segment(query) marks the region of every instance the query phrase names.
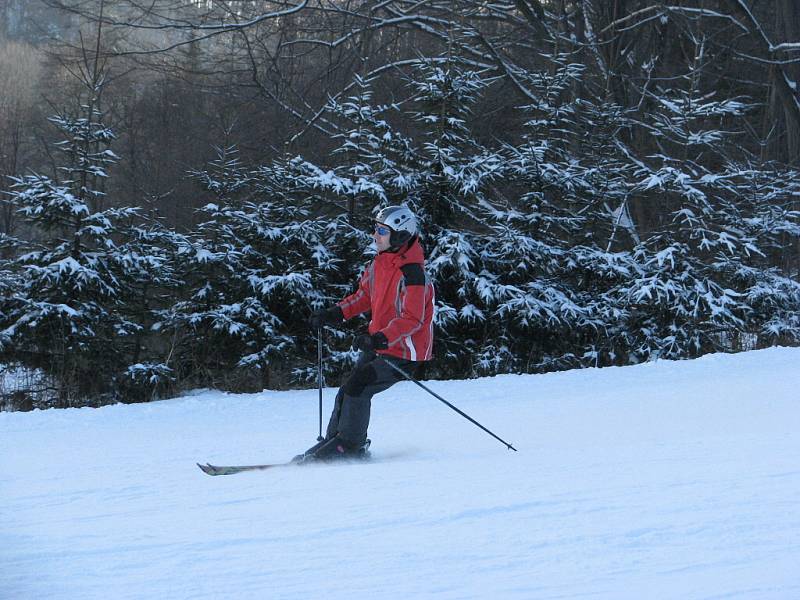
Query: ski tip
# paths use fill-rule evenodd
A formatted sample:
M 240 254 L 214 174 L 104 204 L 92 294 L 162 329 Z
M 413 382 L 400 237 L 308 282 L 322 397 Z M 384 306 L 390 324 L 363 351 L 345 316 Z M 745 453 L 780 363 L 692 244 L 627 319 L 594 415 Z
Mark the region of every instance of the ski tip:
M 206 465 L 203 465 L 199 463 L 196 463 L 199 468 L 205 473 L 209 475 L 215 474 L 214 473 L 215 468 L 209 463 L 206 463 Z

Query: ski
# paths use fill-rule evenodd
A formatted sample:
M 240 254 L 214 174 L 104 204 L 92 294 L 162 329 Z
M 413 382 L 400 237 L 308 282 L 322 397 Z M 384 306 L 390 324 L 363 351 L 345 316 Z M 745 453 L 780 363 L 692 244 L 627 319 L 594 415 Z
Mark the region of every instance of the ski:
M 205 473 L 211 476 L 226 475 L 234 474 L 247 471 L 265 470 L 275 468 L 299 465 L 300 463 L 294 461 L 283 463 L 266 464 L 258 465 L 224 466 L 217 466 L 207 463 L 203 465 L 197 462 L 197 466 Z
M 209 463 L 204 464 L 196 463 L 199 468 L 205 473 L 211 476 L 228 475 L 248 471 L 266 470 L 276 468 L 292 466 L 297 466 L 314 463 L 325 463 L 329 457 L 320 459 L 314 454 L 323 446 L 333 447 L 332 444 L 333 440 L 320 440 L 318 444 L 308 450 L 304 453 L 295 457 L 288 462 L 256 465 L 226 466 L 216 466 Z M 347 461 L 363 461 L 369 459 L 370 455 L 368 451 L 371 441 L 367 440 L 357 455 L 344 456 L 340 454 L 338 459 L 334 462 Z

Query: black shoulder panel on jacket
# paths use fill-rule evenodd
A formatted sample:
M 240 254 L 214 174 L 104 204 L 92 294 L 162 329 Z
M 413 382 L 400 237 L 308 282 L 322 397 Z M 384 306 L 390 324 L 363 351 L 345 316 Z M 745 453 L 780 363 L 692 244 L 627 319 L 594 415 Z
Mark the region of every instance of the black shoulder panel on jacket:
M 425 285 L 425 273 L 420 263 L 411 263 L 402 266 L 401 269 L 407 286 L 416 285 Z

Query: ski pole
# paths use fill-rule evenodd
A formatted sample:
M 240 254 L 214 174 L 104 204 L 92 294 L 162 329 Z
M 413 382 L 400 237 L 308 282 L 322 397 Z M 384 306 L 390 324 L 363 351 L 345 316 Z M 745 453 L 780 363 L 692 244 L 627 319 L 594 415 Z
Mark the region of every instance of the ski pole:
M 394 370 L 432 395 L 459 414 L 477 426 L 505 445 L 509 450 L 518 451 L 513 446 L 499 437 L 461 410 L 437 394 L 408 374 L 402 369 L 390 361 L 380 357 L 382 361 L 390 366 Z
M 317 328 L 318 358 L 318 379 L 319 401 L 319 435 L 316 441 L 321 441 L 324 439 L 322 435 L 323 413 L 323 386 L 322 343 L 322 327 Z

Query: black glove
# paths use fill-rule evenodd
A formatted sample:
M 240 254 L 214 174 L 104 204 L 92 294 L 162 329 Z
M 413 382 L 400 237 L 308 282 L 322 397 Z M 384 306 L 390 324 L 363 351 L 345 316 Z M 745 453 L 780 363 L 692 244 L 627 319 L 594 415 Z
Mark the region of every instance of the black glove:
M 344 317 L 341 309 L 337 304 L 335 306 L 314 311 L 309 318 L 308 321 L 309 326 L 312 330 L 316 330 L 326 325 L 338 325 L 344 321 Z
M 366 334 L 357 336 L 353 342 L 353 347 L 354 349 L 366 352 L 372 352 L 376 350 L 383 350 L 388 348 L 388 340 L 382 332 L 378 332 L 372 335 Z

